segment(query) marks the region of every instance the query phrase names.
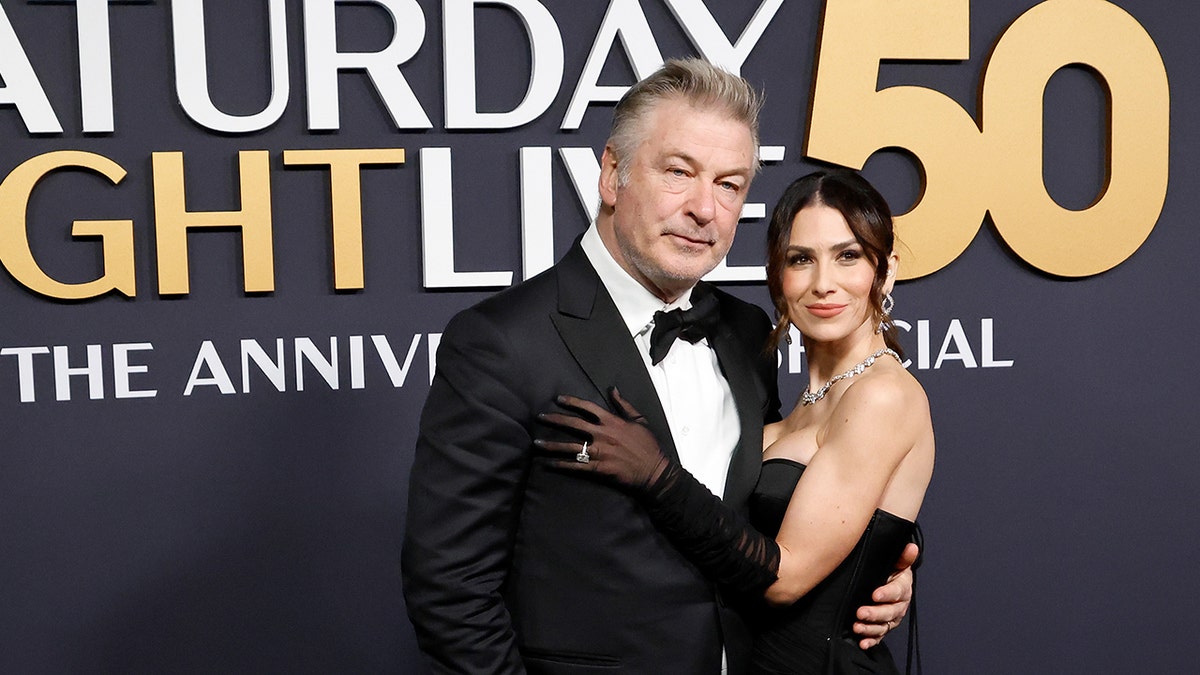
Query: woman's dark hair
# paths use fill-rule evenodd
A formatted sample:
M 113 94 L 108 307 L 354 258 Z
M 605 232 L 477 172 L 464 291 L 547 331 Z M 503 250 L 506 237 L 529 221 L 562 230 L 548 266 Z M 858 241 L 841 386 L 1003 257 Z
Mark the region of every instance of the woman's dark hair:
M 777 325 L 771 336 L 769 348 L 773 349 L 787 333 L 791 324 L 782 290 L 782 273 L 786 265 L 792 225 L 798 213 L 808 206 L 823 205 L 838 211 L 844 218 L 875 272 L 869 301 L 875 317 L 884 322 L 884 336 L 887 346 L 904 355 L 895 336 L 895 330 L 882 312 L 883 290 L 888 274 L 888 257 L 892 252 L 895 241 L 892 215 L 886 201 L 874 187 L 857 172 L 846 169 L 833 169 L 814 172 L 794 181 L 784 192 L 774 209 L 767 234 L 767 283 L 770 296 L 776 310 Z

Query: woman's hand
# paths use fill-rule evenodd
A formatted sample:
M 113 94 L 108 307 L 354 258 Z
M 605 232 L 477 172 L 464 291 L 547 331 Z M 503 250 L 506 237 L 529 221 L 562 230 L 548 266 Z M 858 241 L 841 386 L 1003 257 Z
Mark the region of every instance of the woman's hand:
M 886 584 L 876 589 L 872 595 L 872 600 L 875 604 L 858 608 L 854 630 L 860 640 L 860 647 L 865 650 L 880 643 L 887 632 L 900 625 L 901 621 L 908 611 L 913 594 L 914 581 L 912 567 L 919 557 L 920 551 L 916 544 L 909 542 L 896 566 L 896 570 L 889 578 Z
M 538 418 L 544 423 L 578 432 L 591 440 L 584 442 L 563 442 L 537 438 L 534 442 L 536 446 L 558 457 L 551 462 L 553 466 L 566 470 L 595 472 L 612 478 L 623 485 L 640 490 L 654 484 L 668 464 L 654 435 L 644 422 L 644 418 L 613 388 L 611 397 L 614 407 L 619 414 L 615 414 L 589 401 L 566 395 L 556 398 L 558 405 L 577 412 L 571 413 L 541 413 Z
M 551 413 L 539 416 L 543 421 L 590 438 L 587 443 L 551 441 L 543 438 L 536 439 L 534 444 L 554 455 L 553 464 L 566 470 L 597 472 L 633 489 L 653 524 L 708 577 L 737 593 L 758 598 L 778 577 L 781 551 L 773 540 L 755 531 L 741 515 L 724 503 L 677 462 L 664 456 L 657 441 L 639 413 L 613 389 L 611 397 L 615 414 L 593 403 L 569 396 L 560 396 L 557 400 L 560 406 L 575 410 L 573 414 Z

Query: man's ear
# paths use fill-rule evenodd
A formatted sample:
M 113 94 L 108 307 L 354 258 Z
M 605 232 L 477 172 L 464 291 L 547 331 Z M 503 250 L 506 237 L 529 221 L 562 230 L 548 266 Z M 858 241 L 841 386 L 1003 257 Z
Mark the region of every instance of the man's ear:
M 611 146 L 606 146 L 601 156 L 601 172 L 598 186 L 602 205 L 610 208 L 615 204 L 619 179 L 616 154 Z

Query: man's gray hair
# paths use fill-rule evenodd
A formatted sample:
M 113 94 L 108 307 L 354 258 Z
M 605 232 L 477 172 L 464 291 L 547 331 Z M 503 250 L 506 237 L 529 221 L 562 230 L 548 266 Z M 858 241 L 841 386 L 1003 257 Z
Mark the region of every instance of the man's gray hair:
M 619 184 L 626 185 L 630 177 L 630 162 L 638 147 L 645 139 L 645 118 L 660 103 L 670 100 L 684 100 L 695 108 L 723 113 L 733 120 L 743 123 L 749 128 L 754 148 L 754 171 L 758 169 L 759 115 L 762 105 L 762 96 L 744 79 L 699 58 L 668 59 L 659 70 L 635 84 L 623 95 L 615 108 L 612 126 L 607 144 L 616 155 Z

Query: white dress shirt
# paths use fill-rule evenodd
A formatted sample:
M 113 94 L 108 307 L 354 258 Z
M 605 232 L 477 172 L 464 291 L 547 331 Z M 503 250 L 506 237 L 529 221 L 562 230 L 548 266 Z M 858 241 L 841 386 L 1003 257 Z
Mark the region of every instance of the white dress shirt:
M 613 258 L 603 243 L 594 222 L 582 238 L 582 247 L 614 302 L 638 348 L 664 410 L 681 464 L 716 495 L 722 497 L 730 461 L 740 437 L 740 425 L 732 392 L 720 369 L 716 353 L 705 338 L 694 344 L 677 338 L 664 359 L 656 365 L 651 364 L 649 352 L 654 315 L 656 311 L 690 307 L 691 288 L 673 303 L 665 304 L 625 271 Z

